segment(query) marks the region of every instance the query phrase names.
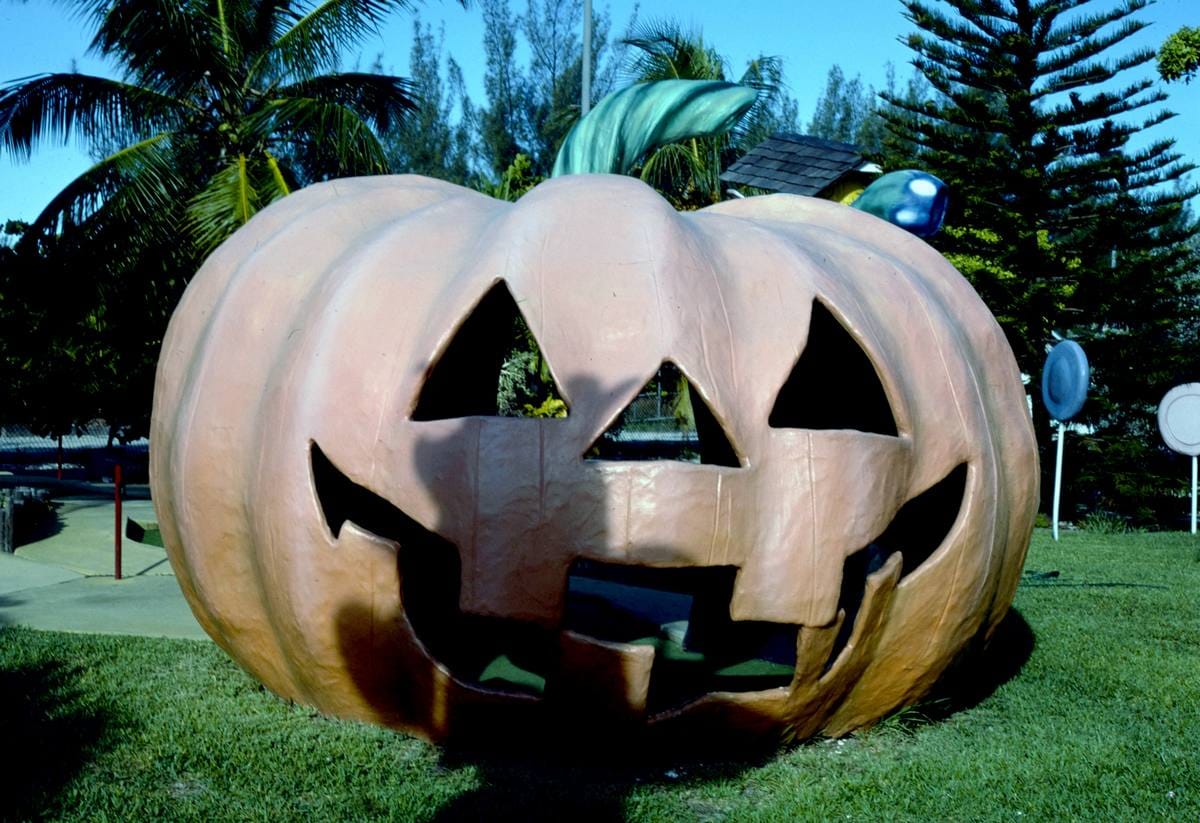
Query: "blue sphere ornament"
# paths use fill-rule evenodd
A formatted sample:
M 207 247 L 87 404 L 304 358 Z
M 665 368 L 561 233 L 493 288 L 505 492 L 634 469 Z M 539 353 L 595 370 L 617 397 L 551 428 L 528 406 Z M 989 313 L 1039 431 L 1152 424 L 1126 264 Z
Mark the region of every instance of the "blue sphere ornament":
M 945 183 L 933 175 L 918 170 L 902 170 L 885 174 L 870 184 L 851 206 L 886 220 L 922 238 L 927 238 L 937 233 L 941 226 L 947 209 L 949 197 L 948 188 Z
M 1090 371 L 1086 354 L 1080 345 L 1070 340 L 1063 340 L 1054 347 L 1047 357 L 1042 375 L 1042 390 L 1043 400 L 1053 419 L 1063 422 L 1069 421 L 1080 412 L 1086 399 L 1089 383 Z

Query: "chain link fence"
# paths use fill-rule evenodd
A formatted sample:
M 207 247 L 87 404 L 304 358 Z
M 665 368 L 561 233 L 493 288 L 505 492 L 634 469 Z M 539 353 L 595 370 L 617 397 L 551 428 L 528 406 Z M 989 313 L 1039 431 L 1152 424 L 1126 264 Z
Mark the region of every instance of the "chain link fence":
M 62 505 L 95 506 L 95 499 L 112 500 L 116 492 L 113 485 L 118 465 L 121 470 L 121 498 L 148 500 L 148 440 L 127 438 L 124 432 L 98 419 L 59 437 L 47 437 L 20 423 L 0 423 L 0 551 L 13 552 L 16 548 L 56 534 L 63 526 L 59 511 Z
M 617 424 L 603 435 L 595 447 L 592 456 L 604 459 L 671 459 L 700 462 L 700 439 L 693 422 L 685 415 L 678 414 L 680 380 L 676 371 L 665 374 L 658 375 L 626 408 Z
M 112 483 L 115 466 L 121 465 L 124 482 L 139 484 L 148 483 L 148 441 L 144 438 L 127 440 L 122 431 L 97 420 L 59 437 L 49 437 L 38 434 L 25 424 L 0 424 L 0 477 L 8 476 L 10 485 L 15 477 L 25 484 L 38 485 L 51 481 L 80 481 L 88 483 Z

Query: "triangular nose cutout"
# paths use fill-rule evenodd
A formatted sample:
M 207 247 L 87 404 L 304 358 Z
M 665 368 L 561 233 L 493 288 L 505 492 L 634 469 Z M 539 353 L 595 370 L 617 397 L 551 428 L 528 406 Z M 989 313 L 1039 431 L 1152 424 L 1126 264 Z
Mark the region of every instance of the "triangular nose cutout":
M 480 301 L 461 325 L 449 345 L 434 364 L 420 392 L 412 419 L 418 421 L 477 416 L 536 417 L 567 417 L 567 407 L 536 341 L 505 283 L 499 280 Z
M 633 461 L 640 460 L 669 460 L 741 468 L 742 462 L 721 425 L 700 394 L 674 363 L 665 360 L 658 372 L 622 412 L 612 426 L 594 442 L 585 455 L 590 460 Z
M 800 357 L 779 393 L 768 420 L 771 428 L 822 429 L 849 429 L 897 437 L 897 429 L 890 403 L 872 362 L 861 346 L 822 303 L 814 300 L 807 342 Z

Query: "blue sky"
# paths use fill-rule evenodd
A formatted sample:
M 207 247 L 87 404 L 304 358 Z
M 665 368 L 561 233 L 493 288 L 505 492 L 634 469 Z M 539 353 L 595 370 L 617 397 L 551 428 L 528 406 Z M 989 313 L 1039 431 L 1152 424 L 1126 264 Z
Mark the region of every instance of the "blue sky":
M 899 0 L 763 0 L 674 2 L 643 0 L 638 10 L 639 20 L 672 17 L 703 32 L 705 38 L 730 59 L 736 72 L 757 53 L 782 56 L 787 80 L 805 121 L 810 116 L 831 65 L 840 64 L 849 77 L 860 73 L 867 84 L 882 87 L 888 61 L 895 64 L 902 79 L 908 76 L 911 53 L 899 40 L 913 28 L 904 20 Z M 73 64 L 87 73 L 110 74 L 110 68 L 85 53 L 90 33 L 83 22 L 72 17 L 63 2 L 0 0 L 0 82 L 46 71 L 70 71 Z M 88 157 L 79 147 L 43 144 L 28 163 L 0 156 L 0 219 L 32 219 L 58 190 L 89 165 Z M 482 23 L 478 7 L 467 12 L 450 0 L 432 0 L 417 9 L 422 20 L 445 26 L 445 48 L 462 66 L 473 99 L 482 100 Z M 1168 107 L 1181 115 L 1152 131 L 1157 138 L 1174 137 L 1184 156 L 1200 164 L 1200 80 L 1189 85 L 1170 84 Z M 387 69 L 406 75 L 413 16 L 399 13 L 377 36 L 364 44 L 360 54 L 348 54 L 346 64 L 369 64 L 380 54 Z M 1200 0 L 1160 0 L 1138 16 L 1154 24 L 1129 43 L 1154 46 L 1182 25 L 1200 25 Z M 622 32 L 636 5 L 632 0 L 592 0 L 598 9 L 609 6 L 614 34 Z M 1095 9 L 1112 7 L 1116 0 L 1095 0 Z M 525 0 L 509 0 L 516 11 L 524 8 Z

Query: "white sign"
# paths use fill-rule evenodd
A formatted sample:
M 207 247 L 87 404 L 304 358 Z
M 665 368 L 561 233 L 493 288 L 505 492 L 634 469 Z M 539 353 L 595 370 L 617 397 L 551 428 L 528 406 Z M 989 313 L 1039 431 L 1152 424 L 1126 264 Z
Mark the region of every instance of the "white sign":
M 1172 450 L 1190 456 L 1200 455 L 1200 383 L 1189 383 L 1174 387 L 1163 397 L 1158 410 L 1158 422 L 1163 439 Z

